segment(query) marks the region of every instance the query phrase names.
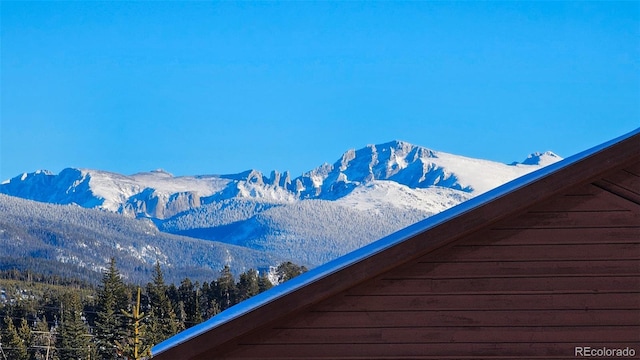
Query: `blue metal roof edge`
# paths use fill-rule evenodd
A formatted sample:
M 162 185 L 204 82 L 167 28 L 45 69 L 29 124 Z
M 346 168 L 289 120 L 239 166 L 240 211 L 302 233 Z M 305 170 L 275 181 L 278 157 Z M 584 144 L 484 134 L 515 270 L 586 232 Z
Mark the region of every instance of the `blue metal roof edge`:
M 307 285 L 315 282 L 400 243 L 407 239 L 426 231 L 452 219 L 541 179 L 559 170 L 593 155 L 617 143 L 640 133 L 640 127 L 626 134 L 542 168 L 518 178 L 435 215 L 418 222 L 322 265 L 315 268 L 286 282 L 248 299 L 216 315 L 208 320 L 183 331 L 156 345 L 152 349 L 152 355 L 156 355 L 198 336 L 216 327 L 240 317 L 266 304 L 270 303 Z

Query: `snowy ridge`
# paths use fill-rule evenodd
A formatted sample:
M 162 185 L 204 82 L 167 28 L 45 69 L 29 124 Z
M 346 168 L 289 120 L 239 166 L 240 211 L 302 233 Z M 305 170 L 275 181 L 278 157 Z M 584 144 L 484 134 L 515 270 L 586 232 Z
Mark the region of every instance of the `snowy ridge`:
M 536 152 L 528 156 L 522 163 L 524 165 L 535 165 L 546 166 L 561 160 L 559 156 L 550 151 L 542 153 Z
M 255 170 L 226 175 L 174 176 L 162 169 L 128 176 L 100 170 L 78 169 L 65 169 L 57 175 L 44 171 L 20 175 L 0 184 L 0 193 L 43 202 L 66 205 L 70 204 L 122 214 L 130 218 L 149 218 L 160 232 L 224 243 L 270 254 L 275 258 L 286 259 L 312 267 L 328 261 L 432 215 L 436 214 L 509 181 L 559 160 L 558 156 L 550 152 L 532 154 L 522 163 L 505 164 L 460 156 L 432 150 L 400 141 L 394 141 L 383 144 L 367 146 L 358 150 L 347 150 L 334 164 L 323 164 L 293 179 L 290 174 L 273 171 L 267 176 Z M 164 257 L 152 248 L 137 247 L 130 251 L 142 258 Z
M 435 187 L 451 189 L 477 195 L 515 178 L 559 160 L 558 156 L 550 152 L 532 154 L 524 162 L 507 165 L 491 161 L 469 158 L 432 150 L 400 141 L 394 141 L 379 145 L 370 145 L 358 150 L 348 150 L 333 165 L 325 164 L 292 179 L 289 173 L 272 172 L 268 177 L 255 170 L 229 175 L 184 176 L 176 177 L 162 170 L 140 173 L 129 176 L 98 170 L 66 168 L 57 175 L 44 171 L 22 174 L 0 184 L 0 193 L 48 203 L 65 204 L 75 204 L 88 208 L 97 208 L 136 217 L 166 219 L 209 203 L 238 198 L 251 199 L 273 203 L 290 203 L 304 199 L 337 200 L 346 197 L 354 191 L 361 194 L 368 189 L 375 190 L 380 188 L 370 185 L 377 181 L 384 180 L 405 186 L 404 192 Z M 357 198 L 366 201 L 363 196 L 351 196 L 351 202 Z M 417 203 L 425 199 L 417 196 Z
M 444 187 L 467 192 L 477 195 L 506 182 L 561 159 L 551 152 L 545 152 L 544 162 L 534 163 L 532 159 L 536 154 L 529 155 L 528 163 L 515 163 L 508 165 L 491 161 L 470 158 L 432 150 L 400 141 L 393 141 L 379 145 L 370 145 L 359 150 L 349 150 L 342 155 L 341 159 L 332 165 L 326 164 L 311 171 L 294 180 L 295 190 L 304 198 L 318 198 L 335 200 L 346 195 L 359 186 L 375 180 L 389 180 L 413 189 L 435 187 Z
M 442 187 L 433 187 L 422 189 L 412 189 L 404 185 L 391 181 L 374 180 L 357 188 L 349 194 L 335 201 L 336 204 L 363 211 L 374 211 L 379 212 L 380 209 L 391 206 L 398 209 L 407 210 L 418 210 L 430 214 L 435 214 L 466 200 L 472 198 L 473 194 Z

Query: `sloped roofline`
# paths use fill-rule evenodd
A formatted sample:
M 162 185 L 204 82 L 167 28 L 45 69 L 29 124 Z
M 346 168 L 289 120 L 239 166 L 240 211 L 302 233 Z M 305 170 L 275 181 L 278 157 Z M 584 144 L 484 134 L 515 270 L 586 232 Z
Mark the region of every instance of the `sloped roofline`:
M 344 290 L 380 274 L 393 267 L 412 260 L 506 216 L 520 211 L 532 203 L 543 200 L 575 184 L 592 180 L 607 171 L 640 160 L 640 127 L 624 135 L 523 176 L 410 226 L 309 271 L 295 278 L 240 303 L 218 314 L 206 321 L 177 334 L 153 347 L 152 352 L 154 357 L 180 358 L 198 355 L 195 349 L 191 355 L 184 349 L 174 353 L 176 347 L 184 343 L 190 342 L 189 350 L 204 345 L 210 348 L 219 345 Z M 416 236 L 428 233 L 428 241 L 416 241 Z M 244 317 L 247 321 L 234 321 Z

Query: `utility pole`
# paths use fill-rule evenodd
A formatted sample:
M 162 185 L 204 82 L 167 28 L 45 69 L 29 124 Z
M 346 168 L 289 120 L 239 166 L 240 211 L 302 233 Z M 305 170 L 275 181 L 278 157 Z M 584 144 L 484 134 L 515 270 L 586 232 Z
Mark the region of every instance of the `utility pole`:
M 7 360 L 7 358 L 4 352 L 2 347 L 2 343 L 0 341 L 0 352 L 2 355 L 4 359 L 5 360 Z
M 46 353 L 45 360 L 49 360 L 50 349 L 51 347 L 52 334 L 52 330 L 48 330 L 50 331 L 31 331 L 31 333 L 38 334 L 46 334 L 47 336 L 47 340 Z M 38 348 L 42 348 L 46 346 L 32 346 Z
M 50 329 L 48 336 L 48 341 L 46 355 L 46 360 L 49 360 L 49 357 L 51 345 L 52 331 L 54 330 Z

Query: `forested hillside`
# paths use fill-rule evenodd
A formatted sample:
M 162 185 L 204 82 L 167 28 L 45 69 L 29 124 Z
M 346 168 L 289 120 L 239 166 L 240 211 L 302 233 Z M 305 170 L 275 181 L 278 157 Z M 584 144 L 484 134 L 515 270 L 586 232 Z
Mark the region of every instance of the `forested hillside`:
M 0 271 L 0 358 L 15 360 L 57 360 L 80 359 L 114 360 L 133 359 L 136 352 L 143 358 L 152 345 L 156 344 L 184 329 L 191 327 L 244 300 L 274 286 L 270 278 L 279 284 L 303 272 L 307 268 L 288 262 L 282 263 L 270 274 L 251 269 L 242 273 L 236 278 L 229 267 L 225 266 L 216 278 L 201 283 L 186 277 L 176 285 L 165 281 L 162 267 L 158 263 L 145 286 L 134 285 L 123 280 L 115 260 L 111 259 L 110 263 L 106 264 L 98 286 L 80 279 L 38 274 L 31 271 L 22 272 L 15 269 Z M 139 335 L 139 344 L 133 342 L 136 331 Z M 135 323 L 137 317 L 142 319 L 137 327 Z M 137 311 L 143 315 L 136 317 Z
M 149 219 L 134 219 L 110 212 L 67 205 L 55 205 L 26 200 L 0 194 L 0 270 L 14 268 L 47 274 L 65 275 L 69 277 L 79 277 L 87 281 L 97 282 L 110 257 L 117 258 L 123 277 L 132 282 L 144 283 L 151 274 L 154 264 L 159 261 L 171 282 L 178 282 L 186 276 L 202 281 L 215 276 L 218 270 L 227 264 L 239 273 L 250 268 L 265 269 L 284 261 L 269 254 L 220 242 L 189 238 L 160 232 Z

